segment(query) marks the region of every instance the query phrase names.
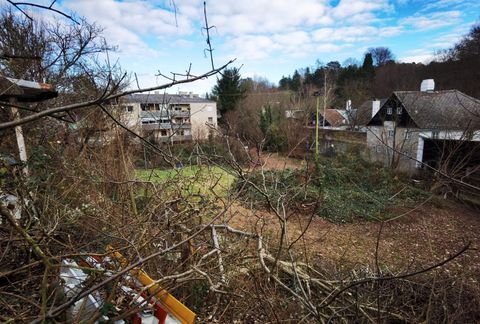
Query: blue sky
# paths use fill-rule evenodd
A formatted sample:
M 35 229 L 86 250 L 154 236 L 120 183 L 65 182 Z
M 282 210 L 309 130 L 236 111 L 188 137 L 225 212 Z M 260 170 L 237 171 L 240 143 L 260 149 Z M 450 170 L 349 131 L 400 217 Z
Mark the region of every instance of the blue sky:
M 309 66 L 314 67 L 317 61 L 326 63 L 335 59 L 341 63 L 349 57 L 360 60 L 368 47 L 388 46 L 400 62 L 428 62 L 436 50 L 448 48 L 461 38 L 480 17 L 480 0 L 338 0 L 334 1 L 310 0 L 211 0 L 207 3 L 208 21 L 216 27 L 211 32 L 215 63 L 218 67 L 231 59 L 236 59 L 235 66 L 241 66 L 241 76 L 263 77 L 275 83 L 284 75 L 289 75 L 296 69 Z M 185 72 L 192 62 L 192 73 L 200 74 L 209 70 L 211 61 L 204 55 L 205 39 L 203 9 L 203 0 L 153 0 L 149 1 L 131 0 L 63 0 L 59 5 L 68 12 L 72 11 L 104 27 L 106 40 L 113 45 L 118 45 L 119 50 L 116 54 L 125 70 L 137 73 L 142 87 L 164 84 L 165 80 L 155 76 L 160 71 L 165 74 L 172 72 Z M 181 91 L 192 91 L 202 94 L 210 90 L 217 80 L 213 77 L 207 80 L 171 89 L 170 93 Z

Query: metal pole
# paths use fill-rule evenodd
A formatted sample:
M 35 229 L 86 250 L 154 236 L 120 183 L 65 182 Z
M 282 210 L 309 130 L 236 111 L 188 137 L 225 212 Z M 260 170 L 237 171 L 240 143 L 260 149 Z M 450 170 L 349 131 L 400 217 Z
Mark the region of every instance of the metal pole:
M 327 71 L 325 67 L 324 69 L 324 108 L 323 117 L 323 121 L 322 125 L 324 129 L 325 126 L 326 111 L 326 107 L 327 85 Z
M 317 157 L 319 153 L 319 142 L 318 144 L 319 138 L 319 97 L 317 92 L 316 109 L 316 125 L 315 123 L 316 128 L 315 145 L 315 153 Z M 322 118 L 325 119 L 325 118 L 326 117 Z

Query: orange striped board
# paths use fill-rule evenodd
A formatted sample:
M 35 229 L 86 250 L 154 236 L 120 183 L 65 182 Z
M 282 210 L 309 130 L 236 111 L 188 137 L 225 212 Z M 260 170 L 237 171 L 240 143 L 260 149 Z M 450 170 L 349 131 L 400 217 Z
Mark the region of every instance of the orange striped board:
M 179 321 L 184 324 L 193 324 L 195 321 L 196 314 L 164 289 L 161 287 L 141 269 L 136 268 L 131 270 L 131 274 L 137 278 L 144 286 L 148 286 L 148 292 L 156 297 L 157 301 L 166 312 Z M 108 245 L 107 250 L 110 254 L 110 255 L 116 259 L 124 266 L 128 265 L 128 260 L 119 252 L 115 250 L 112 246 Z

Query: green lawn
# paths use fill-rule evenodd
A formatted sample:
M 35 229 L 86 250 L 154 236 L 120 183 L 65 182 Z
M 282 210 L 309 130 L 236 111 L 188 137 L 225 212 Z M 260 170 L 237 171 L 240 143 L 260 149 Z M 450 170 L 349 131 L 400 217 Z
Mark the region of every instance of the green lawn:
M 179 169 L 136 169 L 136 178 L 143 181 L 150 181 L 156 183 L 163 183 L 168 188 L 180 188 L 191 193 L 212 194 L 214 193 L 221 196 L 226 195 L 235 179 L 234 175 L 219 167 L 200 166 L 186 166 Z

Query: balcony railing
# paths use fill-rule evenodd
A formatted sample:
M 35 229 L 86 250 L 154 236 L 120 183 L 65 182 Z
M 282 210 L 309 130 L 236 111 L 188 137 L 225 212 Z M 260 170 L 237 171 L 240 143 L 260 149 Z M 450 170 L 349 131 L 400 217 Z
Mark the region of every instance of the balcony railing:
M 161 118 L 180 117 L 189 117 L 191 112 L 187 111 L 181 111 L 169 110 L 163 109 L 165 110 L 156 111 L 158 110 L 150 111 L 140 111 L 140 117 L 143 118 Z
M 176 135 L 172 136 L 167 136 L 159 137 L 156 139 L 160 142 L 174 142 L 187 141 L 191 141 L 192 139 L 192 135 Z
M 190 116 L 190 112 L 188 111 L 178 111 L 172 110 L 168 112 L 171 114 L 169 115 L 176 117 L 188 117 Z
M 172 123 L 155 123 L 153 124 L 142 124 L 142 129 L 147 131 L 156 130 L 162 130 L 171 129 L 175 130 L 180 129 L 190 129 L 191 127 L 191 123 L 184 123 L 180 124 Z

